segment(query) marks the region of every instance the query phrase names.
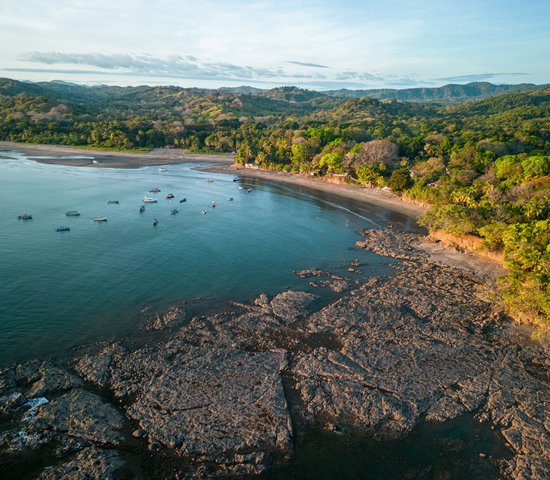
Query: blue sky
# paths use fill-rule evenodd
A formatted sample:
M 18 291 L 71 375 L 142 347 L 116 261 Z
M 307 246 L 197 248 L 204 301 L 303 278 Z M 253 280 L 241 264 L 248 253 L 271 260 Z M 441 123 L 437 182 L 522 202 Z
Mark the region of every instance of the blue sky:
M 32 81 L 61 80 L 90 84 L 99 83 L 122 85 L 165 84 L 214 88 L 222 86 L 250 85 L 265 89 L 282 84 L 321 90 L 332 88 L 402 88 L 482 81 L 497 83 L 549 83 L 550 76 L 550 0 L 476 0 L 347 0 L 334 1 L 208 0 L 1 0 L 0 9 L 0 76 Z

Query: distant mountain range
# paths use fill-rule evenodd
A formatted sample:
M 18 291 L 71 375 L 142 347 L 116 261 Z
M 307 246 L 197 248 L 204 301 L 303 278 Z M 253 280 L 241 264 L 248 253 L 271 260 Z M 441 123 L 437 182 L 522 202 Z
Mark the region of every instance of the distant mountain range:
M 418 102 L 457 103 L 472 100 L 476 100 L 488 98 L 506 93 L 527 92 L 541 88 L 547 85 L 524 84 L 510 85 L 496 85 L 486 82 L 474 82 L 463 85 L 455 84 L 449 84 L 441 87 L 431 88 L 387 89 L 355 90 L 344 89 L 325 91 L 324 94 L 334 97 L 343 98 L 358 98 L 367 97 L 379 99 L 393 99 L 401 101 Z
M 507 93 L 517 93 L 528 92 L 542 88 L 548 85 L 523 84 L 511 85 L 496 85 L 486 82 L 474 82 L 463 85 L 451 84 L 434 88 L 384 89 L 373 89 L 353 90 L 345 89 L 322 91 L 307 90 L 296 87 L 279 87 L 271 89 L 260 89 L 248 86 L 224 87 L 213 90 L 198 88 L 186 88 L 171 86 L 158 87 L 140 86 L 136 87 L 86 86 L 61 81 L 43 82 L 22 82 L 9 79 L 0 79 L 0 94 L 12 96 L 21 93 L 64 99 L 82 100 L 107 100 L 114 96 L 119 97 L 142 96 L 153 90 L 162 91 L 171 95 L 183 94 L 201 96 L 212 94 L 217 95 L 222 94 L 245 95 L 299 103 L 328 97 L 346 99 L 367 97 L 382 100 L 393 100 L 411 102 L 450 104 L 484 99 Z
M 457 84 L 449 84 L 441 87 L 427 88 L 392 89 L 363 89 L 357 90 L 343 89 L 314 92 L 337 98 L 358 98 L 369 97 L 381 100 L 388 99 L 411 102 L 432 102 L 444 104 L 457 103 L 488 98 L 506 93 L 527 92 L 541 88 L 548 85 L 523 84 L 511 85 L 495 85 L 488 82 L 474 82 L 463 85 Z M 218 90 L 234 93 L 239 93 L 272 96 L 268 93 L 279 89 L 265 90 L 247 86 L 242 86 L 231 88 L 222 88 Z

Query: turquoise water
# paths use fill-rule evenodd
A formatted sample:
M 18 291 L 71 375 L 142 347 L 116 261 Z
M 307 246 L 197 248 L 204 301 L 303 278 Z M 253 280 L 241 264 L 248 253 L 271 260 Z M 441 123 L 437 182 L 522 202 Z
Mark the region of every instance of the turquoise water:
M 343 273 L 352 259 L 369 263 L 363 270 L 366 275 L 386 271 L 387 259 L 353 248 L 360 228 L 374 227 L 382 220 L 408 221 L 406 217 L 312 193 L 306 189 L 295 189 L 244 178 L 233 183 L 232 176 L 196 171 L 191 164 L 167 166 L 165 172 L 156 167 L 137 169 L 98 169 L 39 164 L 16 152 L 0 152 L 6 158 L 0 158 L 0 233 L 0 364 L 31 357 L 58 354 L 82 343 L 116 338 L 136 331 L 139 314 L 145 307 L 160 308 L 174 302 L 201 297 L 208 304 L 220 304 L 230 299 L 249 300 L 262 291 L 272 295 L 287 287 L 307 289 L 307 280 L 297 278 L 292 270 L 315 267 Z M 157 204 L 147 204 L 144 214 L 138 212 L 145 194 L 159 199 Z M 26 221 L 16 219 L 20 213 L 31 213 L 34 219 Z M 97 215 L 108 216 L 108 223 L 97 223 L 92 220 Z M 65 217 L 65 211 L 79 210 L 81 217 Z M 70 232 L 55 232 L 59 225 L 70 226 Z M 254 187 L 251 193 L 239 189 L 240 184 Z M 150 187 L 160 187 L 161 193 L 149 194 Z M 174 201 L 164 199 L 169 192 L 175 195 Z M 179 208 L 178 215 L 169 215 L 172 208 Z M 159 224 L 153 228 L 153 218 L 158 218 Z M 119 204 L 106 204 L 110 200 L 119 200 Z M 187 203 L 178 203 L 182 197 L 187 197 Z

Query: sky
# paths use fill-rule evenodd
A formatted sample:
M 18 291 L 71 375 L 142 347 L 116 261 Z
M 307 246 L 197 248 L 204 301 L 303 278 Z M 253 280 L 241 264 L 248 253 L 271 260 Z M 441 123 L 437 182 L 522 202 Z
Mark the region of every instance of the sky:
M 550 0 L 320 0 L 289 1 L 248 0 L 0 0 L 0 77 L 34 81 L 59 80 L 87 84 L 130 85 L 171 85 L 212 88 L 248 85 L 260 88 L 289 85 L 318 90 L 345 88 L 353 89 L 435 87 L 450 83 L 485 81 L 497 84 L 550 83 Z

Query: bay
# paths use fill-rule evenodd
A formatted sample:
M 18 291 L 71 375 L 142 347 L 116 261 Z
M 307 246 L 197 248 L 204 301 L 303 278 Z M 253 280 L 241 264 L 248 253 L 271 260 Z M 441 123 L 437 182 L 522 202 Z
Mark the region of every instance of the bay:
M 291 188 L 264 181 L 242 178 L 236 183 L 230 175 L 199 171 L 194 163 L 136 169 L 103 169 L 41 164 L 16 151 L 7 151 L 0 161 L 0 261 L 0 364 L 67 352 L 75 346 L 99 340 L 109 340 L 136 332 L 144 309 L 160 309 L 173 303 L 200 298 L 204 308 L 222 305 L 230 299 L 250 300 L 263 291 L 273 296 L 287 287 L 313 291 L 306 280 L 297 278 L 293 271 L 305 268 L 319 268 L 345 274 L 350 261 L 357 259 L 364 263 L 363 276 L 384 273 L 388 268 L 388 260 L 352 247 L 361 228 L 377 228 L 385 220 L 399 221 L 414 227 L 407 217 L 352 201 L 345 201 L 303 188 Z M 147 204 L 144 213 L 138 213 L 144 195 L 156 197 L 159 203 Z M 20 213 L 33 214 L 33 220 L 17 220 Z M 98 215 L 108 217 L 104 224 L 92 221 Z M 80 211 L 80 217 L 64 216 L 70 210 Z M 71 227 L 69 232 L 55 232 L 60 225 Z M 160 187 L 161 193 L 148 193 L 152 187 Z M 171 201 L 164 198 L 169 192 L 176 196 Z M 153 228 L 153 218 L 158 218 L 159 224 Z M 174 207 L 180 213 L 169 215 Z M 114 199 L 119 204 L 107 204 Z

